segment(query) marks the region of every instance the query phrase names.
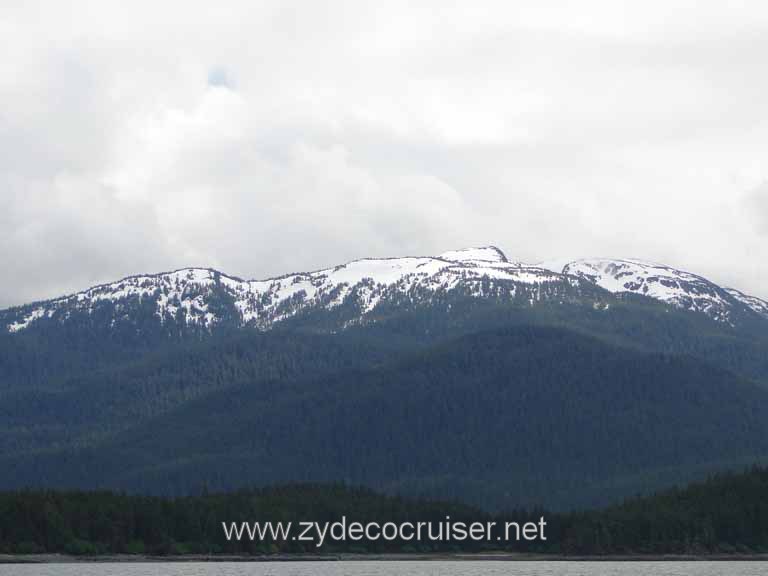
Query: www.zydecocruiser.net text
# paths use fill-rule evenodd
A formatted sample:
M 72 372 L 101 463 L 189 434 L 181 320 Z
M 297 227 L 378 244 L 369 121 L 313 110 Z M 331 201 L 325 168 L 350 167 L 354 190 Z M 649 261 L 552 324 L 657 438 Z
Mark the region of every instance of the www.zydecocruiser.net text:
M 327 542 L 392 541 L 416 541 L 453 542 L 476 541 L 501 542 L 546 540 L 545 529 L 547 523 L 543 516 L 536 522 L 474 522 L 452 521 L 448 515 L 443 522 L 363 522 L 348 521 L 346 517 L 334 522 L 221 522 L 227 541 L 288 541 L 313 543 L 319 548 Z

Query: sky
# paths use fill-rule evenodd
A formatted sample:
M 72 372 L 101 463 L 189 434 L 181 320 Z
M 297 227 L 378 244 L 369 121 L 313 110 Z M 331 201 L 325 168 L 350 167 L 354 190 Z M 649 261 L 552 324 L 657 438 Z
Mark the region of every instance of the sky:
M 437 254 L 455 248 L 494 244 L 515 260 L 533 262 L 555 258 L 632 257 L 669 264 L 768 299 L 768 73 L 768 1 L 485 1 L 215 2 L 47 2 L 3 0 L 0 15 L 0 307 L 56 296 L 133 274 L 205 265 L 248 279 L 321 268 L 363 257 Z

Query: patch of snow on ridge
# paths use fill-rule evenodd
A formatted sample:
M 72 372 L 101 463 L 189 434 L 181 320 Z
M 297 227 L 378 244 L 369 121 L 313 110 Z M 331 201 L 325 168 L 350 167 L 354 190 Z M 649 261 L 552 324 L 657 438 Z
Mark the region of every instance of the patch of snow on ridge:
M 582 277 L 613 293 L 635 293 L 691 311 L 702 312 L 717 320 L 728 321 L 732 304 L 724 290 L 702 277 L 666 266 L 637 260 L 623 259 L 585 259 L 575 261 L 564 266 L 563 273 Z
M 576 259 L 561 258 L 557 258 L 534 263 L 533 266 L 534 266 L 557 273 L 558 274 L 562 274 L 564 269 L 567 265 L 572 263 Z
M 437 258 L 459 262 L 485 261 L 494 262 L 501 262 L 505 263 L 509 261 L 505 255 L 501 250 L 494 246 L 488 246 L 486 247 L 481 247 L 464 249 L 445 252 L 437 256 Z
M 21 321 L 17 321 L 12 323 L 8 326 L 8 332 L 14 333 L 24 329 L 28 327 L 31 323 L 40 318 L 44 317 L 46 314 L 46 310 L 43 308 L 36 308 L 24 317 Z
M 386 290 L 391 289 L 407 294 L 416 287 L 431 291 L 454 288 L 460 283 L 484 278 L 531 284 L 560 281 L 561 277 L 544 270 L 523 267 L 507 262 L 503 254 L 496 249 L 474 249 L 447 253 L 451 257 L 411 257 L 380 259 L 364 259 L 324 270 L 274 279 L 248 282 L 248 290 L 255 300 L 262 301 L 265 295 L 270 303 L 267 310 L 251 306 L 246 301 L 238 305 L 245 322 L 258 321 L 268 315 L 269 309 L 274 309 L 292 298 L 299 298 L 304 305 L 317 305 L 335 291 L 338 296 L 326 304 L 327 308 L 337 307 L 354 288 L 361 303 L 361 313 L 366 314 L 374 308 Z
M 764 317 L 768 318 L 768 302 L 757 297 L 750 296 L 732 288 L 725 288 L 726 291 L 733 297 L 744 304 L 750 309 Z
M 187 293 L 190 289 L 210 287 L 218 281 L 223 284 L 231 285 L 240 281 L 226 276 L 210 269 L 198 268 L 189 268 L 156 275 L 140 275 L 127 277 L 119 281 L 96 286 L 75 294 L 40 303 L 33 308 L 30 305 L 22 308 L 32 309 L 19 321 L 15 321 L 8 326 L 8 332 L 18 332 L 44 316 L 51 317 L 58 309 L 77 310 L 91 313 L 96 305 L 101 302 L 112 302 L 118 304 L 129 299 L 157 298 L 157 309 L 156 314 L 162 322 L 166 313 L 174 313 L 183 309 L 186 319 L 203 319 L 204 323 L 212 322 L 212 315 L 207 311 L 208 305 L 202 295 L 191 296 Z

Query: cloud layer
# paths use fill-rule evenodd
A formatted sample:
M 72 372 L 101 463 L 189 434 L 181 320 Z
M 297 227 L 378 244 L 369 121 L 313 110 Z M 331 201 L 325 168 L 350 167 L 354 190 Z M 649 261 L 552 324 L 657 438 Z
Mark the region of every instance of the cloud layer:
M 51 296 L 129 274 L 196 265 L 213 266 L 242 277 L 260 277 L 336 264 L 356 257 L 435 253 L 466 245 L 497 243 L 511 258 L 533 261 L 559 256 L 629 256 L 667 262 L 768 298 L 768 139 L 768 79 L 762 67 L 768 49 L 768 6 L 762 2 L 605 2 L 442 3 L 370 2 L 217 2 L 204 9 L 180 2 L 81 2 L 67 3 L 4 2 L 0 12 L 0 268 L 4 271 L 0 307 Z

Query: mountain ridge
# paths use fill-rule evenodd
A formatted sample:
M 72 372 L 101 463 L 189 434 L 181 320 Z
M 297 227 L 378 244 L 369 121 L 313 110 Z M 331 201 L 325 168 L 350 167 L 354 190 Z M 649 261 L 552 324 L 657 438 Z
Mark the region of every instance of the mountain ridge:
M 167 272 L 131 275 L 116 281 L 97 285 L 72 294 L 0 310 L 0 325 L 9 333 L 22 332 L 47 317 L 63 321 L 80 311 L 90 315 L 104 302 L 117 303 L 115 322 L 131 311 L 121 310 L 121 301 L 155 299 L 155 314 L 162 325 L 171 320 L 208 329 L 227 320 L 232 325 L 268 329 L 277 323 L 309 310 L 331 311 L 350 301 L 357 310 L 348 314 L 341 327 L 367 320 L 381 302 L 391 300 L 426 301 L 439 293 L 460 290 L 474 297 L 494 295 L 535 303 L 544 300 L 558 302 L 580 297 L 596 307 L 611 305 L 605 295 L 636 294 L 681 309 L 704 314 L 717 321 L 733 325 L 746 313 L 768 321 L 768 302 L 735 289 L 722 287 L 701 276 L 664 265 L 633 259 L 590 258 L 568 261 L 530 264 L 509 260 L 500 248 L 491 245 L 444 252 L 436 256 L 416 256 L 358 259 L 339 265 L 307 272 L 292 273 L 259 280 L 247 280 L 207 267 L 182 268 Z

